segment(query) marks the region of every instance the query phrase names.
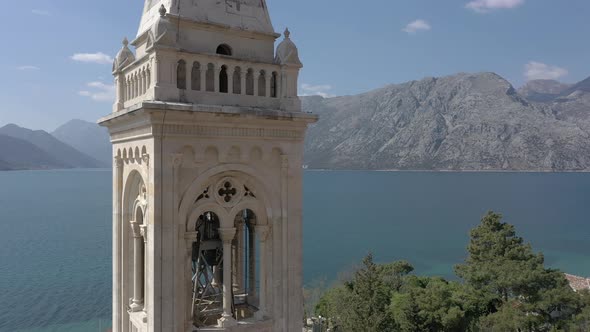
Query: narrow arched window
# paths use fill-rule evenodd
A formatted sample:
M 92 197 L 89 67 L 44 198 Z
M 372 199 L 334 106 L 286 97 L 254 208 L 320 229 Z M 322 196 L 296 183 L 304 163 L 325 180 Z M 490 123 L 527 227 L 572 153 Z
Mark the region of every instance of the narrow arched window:
M 206 76 L 206 91 L 213 92 L 215 91 L 215 69 L 214 65 L 210 63 L 207 67 Z
M 217 47 L 216 53 L 220 55 L 230 56 L 232 55 L 232 51 L 231 47 L 226 44 L 222 44 Z
M 194 90 L 201 90 L 201 74 L 200 65 L 198 62 L 194 62 L 192 67 L 191 76 L 191 89 Z
M 224 93 L 228 93 L 228 77 L 227 68 L 225 65 L 221 67 L 221 70 L 219 76 L 219 92 Z
M 249 95 L 254 95 L 254 77 L 252 69 L 249 69 L 246 75 L 246 94 Z
M 265 71 L 261 71 L 258 80 L 258 96 L 266 96 L 266 73 Z
M 277 73 L 275 72 L 273 72 L 271 78 L 271 93 L 270 97 L 275 98 L 277 98 Z
M 186 90 L 186 63 L 183 59 L 178 62 L 177 69 L 177 88 L 179 89 Z
M 240 67 L 236 67 L 234 70 L 232 83 L 233 87 L 233 93 L 236 94 L 240 94 L 242 93 L 241 88 L 241 69 Z

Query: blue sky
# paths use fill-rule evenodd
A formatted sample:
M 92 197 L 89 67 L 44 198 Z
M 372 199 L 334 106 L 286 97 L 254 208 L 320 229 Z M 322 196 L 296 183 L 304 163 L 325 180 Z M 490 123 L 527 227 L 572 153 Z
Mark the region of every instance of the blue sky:
M 305 94 L 344 95 L 362 92 L 392 83 L 398 83 L 430 76 L 442 76 L 460 72 L 492 71 L 501 75 L 518 87 L 531 78 L 554 78 L 566 82 L 576 82 L 590 76 L 590 0 L 340 0 L 267 0 L 276 31 L 281 32 L 288 26 L 299 49 L 305 66 L 300 79 L 300 93 Z M 122 38 L 135 36 L 143 6 L 142 0 L 73 1 L 69 0 L 31 0 L 13 2 L 0 13 L 0 25 L 4 46 L 0 55 L 0 96 L 1 100 L 0 125 L 12 123 L 35 129 L 51 130 L 73 118 L 94 121 L 111 111 L 112 83 L 110 60 L 120 48 Z

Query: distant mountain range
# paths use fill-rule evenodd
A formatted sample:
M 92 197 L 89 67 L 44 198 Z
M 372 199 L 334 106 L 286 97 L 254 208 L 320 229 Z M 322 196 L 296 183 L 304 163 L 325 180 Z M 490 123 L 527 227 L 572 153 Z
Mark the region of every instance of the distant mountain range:
M 358 95 L 332 98 L 310 97 L 303 98 L 304 110 L 320 115 L 320 121 L 310 128 L 306 144 L 306 162 L 310 168 L 337 169 L 349 169 L 452 170 L 590 171 L 590 79 L 569 86 L 553 81 L 532 81 L 517 91 L 507 80 L 493 73 L 474 74 L 461 74 L 439 78 L 431 78 L 395 85 Z
M 61 126 L 51 133 L 55 137 L 61 141 L 88 155 L 89 155 L 101 162 L 102 164 L 110 166 L 112 163 L 112 147 L 107 129 L 99 126 L 95 123 L 88 122 L 80 120 L 72 120 Z
M 547 80 L 531 81 L 517 90 L 506 80 L 494 73 L 460 74 L 439 78 L 430 78 L 386 87 L 358 95 L 329 98 L 314 96 L 302 98 L 304 111 L 320 114 L 320 121 L 309 129 L 306 145 L 305 163 L 312 169 L 425 170 L 515 170 L 538 171 L 590 171 L 590 78 L 575 84 L 568 84 Z M 13 125 L 0 128 L 0 170 L 15 169 L 88 168 L 110 167 L 112 160 L 108 131 L 93 123 L 73 119 L 50 134 L 44 131 L 34 131 Z
M 83 121 L 76 120 L 61 127 L 69 130 L 60 130 L 58 134 L 62 135 L 64 142 L 45 131 L 39 130 L 35 131 L 10 124 L 0 128 L 0 170 L 60 169 L 67 168 L 96 168 L 111 167 L 104 157 L 104 152 L 99 154 L 99 149 L 91 150 L 90 148 L 102 143 L 108 150 L 110 156 L 110 148 L 108 138 L 108 134 L 95 124 L 85 123 L 86 127 L 93 128 L 88 130 L 86 135 L 81 136 L 75 136 L 78 131 L 74 128 L 83 124 Z M 78 150 L 67 143 L 68 138 L 78 146 Z M 76 137 L 80 142 L 75 142 Z M 70 130 L 72 134 L 67 134 Z M 84 147 L 88 145 L 88 150 Z

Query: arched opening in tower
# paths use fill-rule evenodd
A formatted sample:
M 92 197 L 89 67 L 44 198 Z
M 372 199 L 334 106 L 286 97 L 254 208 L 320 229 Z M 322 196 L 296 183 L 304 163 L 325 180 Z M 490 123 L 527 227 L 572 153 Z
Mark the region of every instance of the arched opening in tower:
M 218 216 L 213 212 L 206 212 L 197 219 L 195 224 L 195 228 L 197 232 L 197 237 L 192 245 L 192 311 L 194 324 L 198 327 L 215 325 L 223 312 L 223 245 L 219 234 L 220 220 Z
M 222 93 L 228 93 L 228 77 L 227 68 L 224 64 L 224 66 L 222 66 L 219 76 L 219 91 Z
M 222 55 L 231 56 L 232 54 L 232 50 L 230 46 L 226 44 L 222 44 L 218 46 L 216 52 L 217 54 Z
M 275 98 L 277 98 L 277 76 L 278 76 L 276 72 L 273 72 L 271 78 L 271 93 L 270 97 Z
M 266 73 L 263 69 L 260 73 L 258 81 L 258 96 L 266 96 Z
M 186 88 L 186 63 L 184 60 L 180 60 L 177 65 L 177 88 L 183 90 L 187 89 Z
M 227 290 L 231 292 L 231 313 L 234 319 L 241 320 L 252 318 L 257 311 L 260 304 L 259 296 L 260 290 L 260 249 L 259 241 L 256 231 L 257 218 L 252 210 L 247 209 L 239 212 L 234 219 L 235 235 L 231 243 L 231 259 L 228 263 L 224 261 L 223 244 L 219 229 L 220 225 L 220 218 L 213 212 L 206 212 L 199 217 L 195 225 L 197 236 L 192 245 L 192 304 L 193 322 L 196 327 L 215 326 L 223 314 L 224 282 L 232 286 Z M 228 277 L 222 272 L 226 263 L 231 265 L 231 273 Z

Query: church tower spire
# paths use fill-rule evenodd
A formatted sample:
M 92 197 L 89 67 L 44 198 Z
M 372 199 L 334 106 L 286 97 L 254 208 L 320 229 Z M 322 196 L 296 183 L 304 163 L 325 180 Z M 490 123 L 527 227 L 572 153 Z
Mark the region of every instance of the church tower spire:
M 274 31 L 265 0 L 146 0 L 138 34 L 132 42 L 125 40 L 112 66 L 117 94 L 112 113 L 99 121 L 108 128 L 113 146 L 113 332 L 177 332 L 198 331 L 301 332 L 303 319 L 302 278 L 302 183 L 303 143 L 308 125 L 318 120 L 316 116 L 301 112 L 301 103 L 297 95 L 298 75 L 303 66 L 296 46 L 287 29 L 275 52 L 275 41 L 281 36 Z

